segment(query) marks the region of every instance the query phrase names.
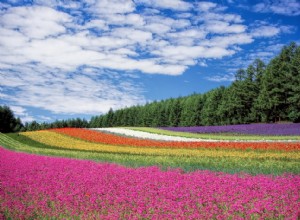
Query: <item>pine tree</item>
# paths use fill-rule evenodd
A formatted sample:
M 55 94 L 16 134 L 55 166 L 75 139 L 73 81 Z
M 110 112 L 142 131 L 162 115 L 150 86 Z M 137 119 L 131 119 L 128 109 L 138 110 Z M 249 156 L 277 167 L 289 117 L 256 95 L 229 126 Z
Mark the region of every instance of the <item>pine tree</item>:
M 182 109 L 180 101 L 180 99 L 177 99 L 173 100 L 170 104 L 170 113 L 169 117 L 170 125 L 171 126 L 177 127 L 180 123 L 181 113 Z
M 291 59 L 291 63 L 290 67 L 291 69 L 290 74 L 291 72 L 290 79 L 290 92 L 288 100 L 290 104 L 290 106 L 288 112 L 288 116 L 291 121 L 296 122 L 300 122 L 300 46 L 297 47 L 295 44 L 291 44 L 294 50 L 293 56 Z
M 23 125 L 20 119 L 21 118 L 15 118 L 13 111 L 7 106 L 0 106 L 0 132 L 6 133 L 7 132 L 12 132 L 19 131 L 21 128 L 22 130 Z

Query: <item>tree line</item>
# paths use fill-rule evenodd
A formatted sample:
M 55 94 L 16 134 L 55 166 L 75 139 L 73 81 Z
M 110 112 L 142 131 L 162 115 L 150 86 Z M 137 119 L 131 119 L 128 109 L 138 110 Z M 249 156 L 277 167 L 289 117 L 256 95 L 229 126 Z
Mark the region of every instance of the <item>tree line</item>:
M 203 94 L 193 94 L 189 96 L 177 98 L 173 98 L 157 102 L 148 103 L 143 106 L 135 106 L 114 111 L 111 108 L 107 114 L 92 117 L 90 121 L 90 127 L 97 127 L 126 126 L 190 126 L 213 125 L 220 125 L 283 121 L 300 122 L 300 47 L 293 42 L 289 45 L 282 48 L 281 52 L 266 65 L 262 60 L 257 59 L 250 64 L 246 69 L 240 69 L 236 72 L 234 81 L 230 86 L 226 87 L 222 86 Z
M 16 118 L 13 112 L 9 107 L 10 106 L 0 106 L 0 132 L 4 133 L 24 131 L 30 131 L 55 128 L 73 127 L 82 128 L 89 127 L 89 123 L 86 119 L 74 118 L 76 119 L 59 120 L 49 123 L 44 122 L 42 123 L 38 123 L 37 121 L 27 122 L 24 125 L 21 121 L 20 118 Z
M 70 127 L 102 127 L 125 126 L 149 126 L 153 127 L 176 126 L 222 125 L 267 122 L 276 122 L 283 121 L 300 122 L 300 46 L 293 42 L 283 47 L 280 53 L 267 64 L 258 58 L 250 64 L 246 69 L 240 69 L 236 72 L 234 81 L 230 86 L 226 87 L 222 86 L 203 94 L 194 94 L 187 96 L 148 103 L 142 106 L 134 106 L 117 110 L 110 109 L 107 114 L 92 117 L 90 121 L 81 118 L 56 121 L 51 123 L 39 123 L 35 121 L 23 124 L 19 118 L 15 118 L 8 106 L 0 107 L 0 132 L 26 131 L 53 128 Z

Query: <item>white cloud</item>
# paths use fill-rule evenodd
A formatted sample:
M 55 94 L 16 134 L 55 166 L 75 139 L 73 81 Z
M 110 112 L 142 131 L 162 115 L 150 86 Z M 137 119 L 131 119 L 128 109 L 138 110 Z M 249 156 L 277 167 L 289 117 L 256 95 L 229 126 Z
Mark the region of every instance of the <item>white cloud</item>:
M 111 37 L 112 36 L 119 38 L 127 39 L 134 42 L 135 43 L 139 43 L 141 44 L 152 39 L 152 34 L 151 32 L 147 32 L 130 28 L 116 28 L 118 29 L 114 29 L 111 33 Z
M 144 8 L 142 11 L 143 14 L 147 16 L 152 16 L 160 14 L 160 10 L 152 8 Z
M 240 34 L 229 34 L 225 36 L 216 36 L 209 40 L 203 41 L 203 45 L 218 47 L 226 48 L 235 45 L 239 45 L 251 43 L 255 40 L 248 34 L 242 33 Z
M 267 26 L 260 26 L 253 30 L 252 29 L 252 33 L 251 33 L 253 37 L 272 37 L 278 35 L 280 32 L 280 28 L 273 26 L 269 26 L 269 25 Z
M 107 24 L 112 25 L 119 25 L 117 26 L 124 25 L 130 25 L 134 27 L 140 27 L 144 25 L 145 23 L 143 17 L 140 16 L 140 15 L 133 13 L 129 14 L 101 14 L 99 17 L 107 23 Z
M 296 0 L 275 0 L 271 1 L 267 0 L 264 0 L 264 1 L 255 5 L 254 4 L 253 10 L 256 12 L 266 13 L 271 12 L 271 13 L 280 14 L 288 16 L 296 16 L 300 15 L 300 2 Z
M 216 12 L 207 12 L 209 13 L 199 14 L 201 15 L 197 17 L 198 22 L 199 21 L 223 21 L 228 22 L 239 23 L 243 22 L 243 20 L 240 15 L 235 14 L 231 14 Z
M 26 109 L 20 106 L 16 106 L 12 105 L 11 107 L 10 105 L 11 110 L 15 113 L 13 114 L 20 115 L 25 115 L 26 113 Z
M 192 8 L 192 4 L 189 3 L 184 1 L 178 0 L 141 0 L 136 0 L 135 2 L 139 4 L 143 4 L 151 7 L 165 9 L 169 9 L 181 11 L 186 11 Z
M 172 19 L 174 18 L 158 15 L 154 15 L 148 16 L 148 14 L 145 18 L 147 24 L 162 24 L 167 26 L 171 28 L 173 30 L 171 31 L 176 31 L 177 29 L 181 29 L 191 27 L 191 23 L 190 20 L 186 19 Z
M 6 28 L 10 30 L 19 30 L 20 33 L 31 39 L 42 39 L 49 36 L 55 36 L 64 33 L 66 30 L 65 26 L 61 23 L 67 23 L 71 21 L 70 16 L 62 12 L 59 12 L 53 9 L 46 7 L 33 6 L 31 7 L 16 7 L 8 9 L 1 17 L 0 23 L 2 27 Z
M 217 7 L 217 4 L 215 3 L 203 1 L 198 3 L 197 4 L 197 8 L 198 10 L 206 12 L 212 9 Z
M 109 78 L 110 72 L 105 72 L 98 69 L 88 69 L 89 75 L 85 75 L 74 73 L 69 73 L 69 75 L 61 74 L 58 72 L 36 72 L 35 69 L 25 69 L 21 73 L 13 72 L 4 79 L 0 74 L 0 80 L 4 88 L 10 87 L 12 83 L 22 77 L 22 83 L 19 83 L 17 91 L 16 89 L 8 101 L 16 104 L 13 109 L 20 116 L 29 116 L 24 107 L 20 107 L 20 105 L 48 110 L 54 113 L 77 114 L 98 114 L 107 112 L 111 106 L 115 109 L 123 107 L 145 102 L 140 85 L 135 85 L 127 75 L 118 79 L 113 77 L 112 79 Z M 96 75 L 92 73 L 97 72 Z
M 229 50 L 222 47 L 214 47 L 194 46 L 166 46 L 166 47 L 159 50 L 153 52 L 154 54 L 165 57 L 165 62 L 170 63 L 180 63 L 186 65 L 186 69 L 188 65 L 194 65 L 197 63 L 197 59 L 204 58 L 220 58 L 234 54 L 234 50 Z
M 79 1 L 75 1 L 57 0 L 33 0 L 34 4 L 39 5 L 51 7 L 60 7 L 72 9 L 78 9 L 82 7 L 82 3 Z
M 199 66 L 206 67 L 208 66 L 206 62 L 204 61 L 199 61 L 198 64 Z
M 82 28 L 83 30 L 87 29 L 94 28 L 102 30 L 108 30 L 109 28 L 107 26 L 106 22 L 103 20 L 99 19 L 95 19 L 85 23 L 85 24 Z
M 202 41 L 208 41 L 204 38 L 209 34 L 244 33 L 247 27 L 233 22 L 241 22 L 240 17 L 230 14 L 222 14 L 216 11 L 205 14 L 209 17 L 214 17 L 213 21 L 207 22 L 202 26 L 193 26 L 189 19 L 176 19 L 164 16 L 144 16 L 133 12 L 135 8 L 133 1 L 115 0 L 112 5 L 121 7 L 114 8 L 106 1 L 91 1 L 86 10 L 91 11 L 95 14 L 96 18 L 79 24 L 73 16 L 48 7 L 41 6 L 23 7 L 12 8 L 2 13 L 2 26 L 4 34 L 0 39 L 3 43 L 1 58 L 3 62 L 13 65 L 24 64 L 35 62 L 40 63 L 49 68 L 57 68 L 63 71 L 72 71 L 83 65 L 120 70 L 137 70 L 146 73 L 156 73 L 174 75 L 182 74 L 190 65 L 194 65 L 199 58 L 219 58 L 227 55 L 231 55 L 234 51 L 223 45 L 214 45 L 203 48 L 207 51 L 203 54 Z M 192 54 L 184 53 L 184 55 L 168 57 L 162 53 L 156 52 L 159 45 L 159 51 L 164 51 L 167 55 L 177 48 L 186 47 L 191 50 Z M 61 1 L 48 3 L 53 7 L 62 5 Z M 205 7 L 204 3 L 197 6 L 204 8 L 215 8 L 210 3 Z M 180 5 L 184 3 L 180 1 L 172 3 L 168 2 L 169 6 L 173 4 Z M 98 10 L 100 6 L 107 11 L 101 14 Z M 79 8 L 78 4 L 67 6 L 71 8 Z M 217 36 L 223 40 L 229 36 Z M 159 1 L 167 7 L 167 2 Z M 19 19 L 8 19 L 13 16 Z M 148 55 L 155 56 L 149 59 Z M 158 43 L 158 47 L 153 44 Z M 241 44 L 246 42 L 238 42 Z
M 184 18 L 185 19 L 193 17 L 193 14 L 188 12 L 183 12 L 181 13 L 177 13 L 175 16 L 178 18 Z
M 167 34 L 168 38 L 169 36 L 169 41 L 173 43 L 172 44 L 184 46 L 192 46 L 197 45 L 198 41 L 206 38 L 207 33 L 205 30 L 198 28 L 194 28 L 192 29 L 184 30 Z
M 167 25 L 159 23 L 151 23 L 149 24 L 148 24 L 144 27 L 146 30 L 152 32 L 150 33 L 158 34 L 162 35 L 170 31 L 171 29 L 171 27 Z
M 211 33 L 222 33 L 220 34 L 227 33 L 241 33 L 245 32 L 247 26 L 238 24 L 230 25 L 230 23 L 222 21 L 218 21 L 214 20 L 215 21 L 208 21 L 206 24 L 206 30 Z
M 25 108 L 21 106 L 19 106 L 11 105 L 10 107 L 13 112 L 15 116 L 19 117 L 21 119 L 22 123 L 30 122 L 36 119 L 28 113 L 26 108 Z
M 91 0 L 90 3 L 92 2 L 91 7 L 94 13 L 101 14 L 99 15 L 106 14 L 129 13 L 134 11 L 135 10 L 135 6 L 132 0 Z
M 207 77 L 205 79 L 209 81 L 218 82 L 227 82 L 225 81 L 231 82 L 235 80 L 235 77 L 233 73 L 231 73 L 222 75 L 221 74 Z

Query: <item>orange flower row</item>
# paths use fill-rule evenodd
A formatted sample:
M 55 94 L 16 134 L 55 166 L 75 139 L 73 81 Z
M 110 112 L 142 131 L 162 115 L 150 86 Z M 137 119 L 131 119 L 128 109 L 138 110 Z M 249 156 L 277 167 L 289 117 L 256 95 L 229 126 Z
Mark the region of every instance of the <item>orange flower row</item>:
M 300 143 L 274 142 L 217 142 L 205 142 L 201 141 L 197 142 L 189 142 L 167 141 L 150 140 L 119 136 L 114 134 L 110 134 L 102 132 L 78 128 L 62 128 L 58 129 L 50 129 L 53 131 L 70 136 L 84 140 L 92 142 L 114 145 L 128 146 L 145 147 L 160 147 L 169 148 L 167 147 L 176 148 L 211 148 L 234 149 L 251 149 L 272 150 L 276 150 L 293 151 L 300 150 Z

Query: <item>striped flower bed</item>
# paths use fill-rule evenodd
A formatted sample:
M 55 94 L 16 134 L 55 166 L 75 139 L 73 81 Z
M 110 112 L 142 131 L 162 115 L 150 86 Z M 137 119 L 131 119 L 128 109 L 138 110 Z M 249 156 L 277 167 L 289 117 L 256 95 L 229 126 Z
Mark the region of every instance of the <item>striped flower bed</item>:
M 154 141 L 158 145 L 150 146 L 145 145 L 144 140 L 124 137 L 104 133 L 82 129 L 75 129 L 59 129 L 20 133 L 21 134 L 10 136 L 13 138 L 2 142 L 3 146 L 14 146 L 15 149 L 27 149 L 24 151 L 55 155 L 59 155 L 59 152 L 63 152 L 63 155 L 75 155 L 70 151 L 76 151 L 76 158 L 89 158 L 97 160 L 124 164 L 127 166 L 159 166 L 163 168 L 176 167 L 189 171 L 201 169 L 233 173 L 244 172 L 255 174 L 271 174 L 294 173 L 300 173 L 300 168 L 299 163 L 300 159 L 299 148 L 299 143 L 279 143 L 273 142 L 269 143 L 227 142 L 180 142 Z M 129 139 L 131 141 L 136 141 L 135 145 L 129 145 L 125 142 Z M 111 141 L 109 143 L 100 141 L 103 139 Z M 114 143 L 114 138 L 119 141 Z M 144 145 L 139 145 L 141 140 Z M 124 143 L 119 142 L 124 139 Z M 23 148 L 22 143 L 25 144 Z
M 191 142 L 185 141 L 172 141 L 146 140 L 142 139 L 146 136 L 139 137 L 140 132 L 127 129 L 123 129 L 136 134 L 137 138 L 131 138 L 120 136 L 119 137 L 120 133 L 110 134 L 83 129 L 75 128 L 64 128 L 60 129 L 53 129 L 49 130 L 60 134 L 64 134 L 73 137 L 97 143 L 113 145 L 119 145 L 141 147 L 147 147 L 170 148 L 210 148 L 233 149 L 250 149 L 273 150 L 280 150 L 289 151 L 300 150 L 300 142 L 295 143 L 283 142 L 240 142 L 218 141 L 209 141 L 209 142 L 200 140 Z M 30 137 L 37 138 L 43 134 L 41 133 L 46 131 L 41 131 L 40 134 L 35 132 L 27 132 L 22 134 Z M 144 132 L 141 133 L 147 133 L 149 138 L 151 135 L 158 136 L 158 135 Z
M 11 134 L 0 134 L 0 145 L 13 150 L 11 151 L 0 147 L 0 219 L 117 219 L 297 219 L 300 202 L 300 142 L 296 139 L 292 142 L 278 142 L 274 139 L 270 142 L 203 141 L 198 139 L 160 135 L 144 132 L 149 128 L 119 128 L 95 130 L 72 128 L 66 128 Z M 133 129 L 145 129 L 142 133 Z M 154 135 L 158 140 L 148 138 Z M 39 156 L 34 154 L 42 154 L 50 156 Z M 69 159 L 65 157 L 75 158 L 84 160 Z M 28 152 L 32 154 L 16 152 L 15 151 Z M 168 136 L 168 140 L 161 137 Z M 57 156 L 66 158 L 49 157 Z

